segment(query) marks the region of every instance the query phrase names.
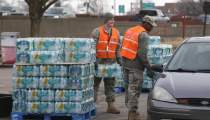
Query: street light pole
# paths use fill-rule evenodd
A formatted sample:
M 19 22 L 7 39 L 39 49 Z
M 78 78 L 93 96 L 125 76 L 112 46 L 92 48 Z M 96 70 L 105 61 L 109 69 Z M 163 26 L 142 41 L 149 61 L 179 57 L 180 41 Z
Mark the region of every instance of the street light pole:
M 116 15 L 116 0 L 114 0 L 114 15 Z
M 205 16 L 203 26 L 203 36 L 207 35 L 206 34 L 206 25 L 207 17 L 207 13 L 205 11 Z
M 144 9 L 143 8 L 143 0 L 140 0 L 140 10 Z

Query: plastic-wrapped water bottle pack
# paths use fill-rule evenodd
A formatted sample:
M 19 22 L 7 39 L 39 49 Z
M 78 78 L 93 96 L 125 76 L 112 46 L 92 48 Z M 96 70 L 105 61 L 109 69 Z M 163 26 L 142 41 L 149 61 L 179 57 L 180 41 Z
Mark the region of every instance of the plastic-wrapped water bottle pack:
M 150 64 L 163 64 L 167 62 L 168 62 L 168 61 L 172 55 L 173 53 L 172 45 L 168 44 L 160 44 L 160 40 L 161 40 L 160 36 L 151 36 L 148 42 L 149 46 L 148 51 L 148 57 Z M 146 70 L 145 70 L 143 75 L 143 79 L 144 79 L 142 87 L 143 89 L 147 89 L 152 88 L 152 79 L 146 74 Z
M 55 107 L 54 112 L 57 113 L 85 113 L 92 110 L 95 106 L 94 104 L 94 100 L 92 99 L 88 99 L 90 100 L 87 100 L 83 102 L 79 103 L 81 102 L 55 102 Z
M 150 36 L 148 43 L 148 45 L 159 45 L 161 42 L 161 37 L 159 36 Z
M 148 56 L 161 56 L 172 55 L 173 50 L 172 49 L 172 45 L 165 44 L 161 44 L 159 45 L 150 45 L 149 48 L 148 52 Z
M 115 64 L 98 64 L 98 69 L 96 71 L 96 75 L 99 77 L 121 77 L 122 76 L 122 72 L 121 68 L 119 64 L 113 63 Z
M 62 64 L 38 65 L 21 65 L 19 64 L 14 66 L 15 72 L 14 71 L 15 76 L 21 77 L 25 76 L 26 77 L 35 77 L 39 76 L 44 77 L 83 77 L 95 74 L 95 67 L 93 63 L 89 64 Z
M 17 46 L 16 63 L 24 63 L 29 64 L 27 63 L 34 64 L 50 64 L 61 63 L 65 62 L 70 63 L 74 62 L 75 63 L 88 63 L 93 62 L 96 60 L 95 56 L 96 56 L 94 39 L 89 38 L 21 38 L 17 40 L 16 44 Z

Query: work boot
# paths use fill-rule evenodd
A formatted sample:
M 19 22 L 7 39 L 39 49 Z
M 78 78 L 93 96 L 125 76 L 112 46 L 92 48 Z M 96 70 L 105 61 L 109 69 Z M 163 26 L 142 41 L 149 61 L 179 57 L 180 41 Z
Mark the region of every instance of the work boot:
M 128 120 L 142 120 L 139 115 L 139 113 L 132 111 L 131 110 L 128 114 Z
M 115 107 L 113 102 L 107 103 L 108 105 L 107 109 L 107 113 L 118 114 L 120 114 L 120 111 Z

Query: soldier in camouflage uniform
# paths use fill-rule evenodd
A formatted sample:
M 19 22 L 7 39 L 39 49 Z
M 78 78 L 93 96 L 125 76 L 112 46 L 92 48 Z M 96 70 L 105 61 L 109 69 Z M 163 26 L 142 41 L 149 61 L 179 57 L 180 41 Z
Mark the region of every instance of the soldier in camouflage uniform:
M 145 16 L 141 25 L 138 25 L 127 30 L 124 36 L 120 53 L 122 57 L 122 63 L 124 75 L 126 83 L 125 88 L 126 90 L 125 103 L 129 111 L 128 116 L 128 120 L 141 120 L 137 111 L 138 109 L 138 99 L 140 95 L 141 88 L 143 81 L 143 72 L 146 67 L 149 70 L 148 74 L 151 78 L 154 74 L 151 69 L 147 57 L 147 53 L 149 36 L 147 32 L 150 32 L 155 25 L 156 27 L 156 24 L 153 19 L 149 16 Z
M 96 65 L 96 72 L 98 68 L 97 65 L 100 64 L 111 64 L 116 63 L 120 59 L 119 55 L 120 37 L 119 32 L 116 28 L 112 27 L 114 26 L 114 16 L 110 13 L 106 13 L 104 16 L 104 25 L 101 26 L 93 30 L 91 36 L 92 37 L 96 40 Z M 105 89 L 106 101 L 108 105 L 107 110 L 108 113 L 117 114 L 121 113 L 120 112 L 114 105 L 115 99 L 115 94 L 113 90 L 114 90 L 115 82 L 115 78 L 113 77 L 105 77 L 104 79 L 103 77 L 104 85 Z M 97 101 L 97 95 L 102 78 L 100 77 L 95 77 L 94 84 L 94 93 L 95 101 Z

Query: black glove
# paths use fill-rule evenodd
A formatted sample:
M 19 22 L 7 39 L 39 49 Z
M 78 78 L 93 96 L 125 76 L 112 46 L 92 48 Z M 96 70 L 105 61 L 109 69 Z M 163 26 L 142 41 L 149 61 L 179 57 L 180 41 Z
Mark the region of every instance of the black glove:
M 122 66 L 122 62 L 120 58 L 117 58 L 116 61 L 120 66 Z
M 151 70 L 148 70 L 147 68 L 147 73 L 145 74 L 149 75 L 147 76 L 153 79 L 155 75 L 155 72 Z

